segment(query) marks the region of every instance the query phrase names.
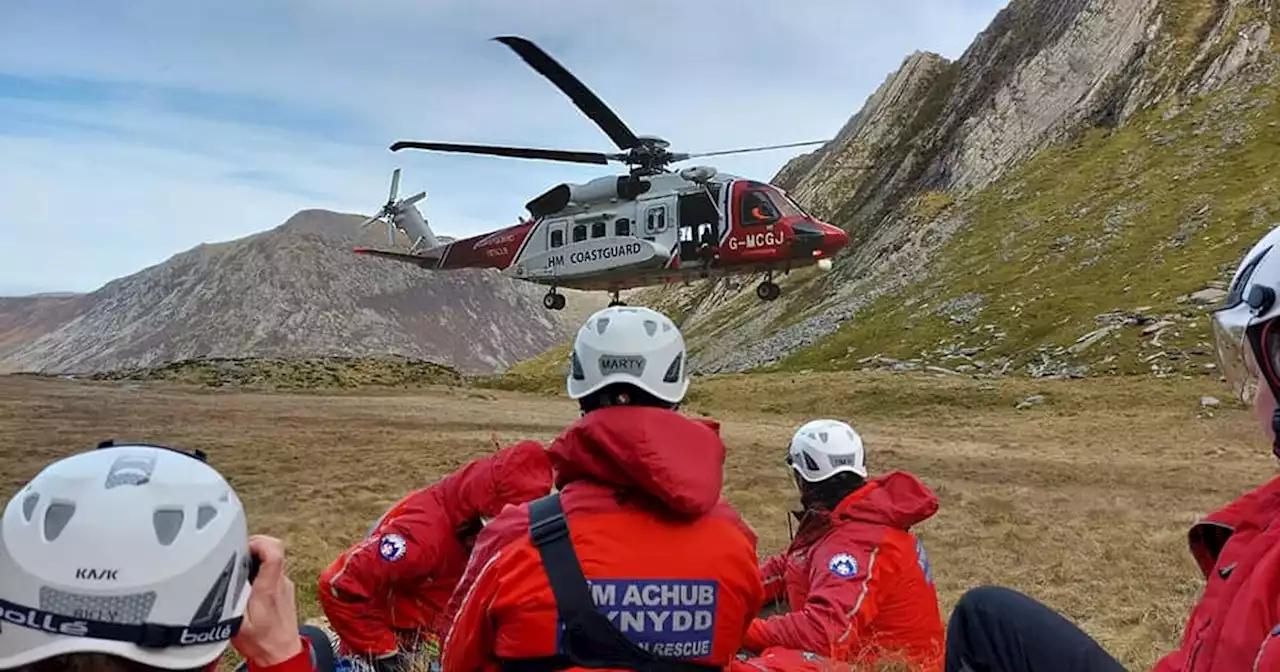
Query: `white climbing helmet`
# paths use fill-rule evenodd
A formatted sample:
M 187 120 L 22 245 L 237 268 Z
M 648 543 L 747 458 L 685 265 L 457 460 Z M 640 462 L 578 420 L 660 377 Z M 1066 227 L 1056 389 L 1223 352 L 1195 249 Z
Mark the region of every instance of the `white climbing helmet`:
M 1223 304 L 1211 317 L 1219 366 L 1232 390 L 1243 403 L 1252 404 L 1260 384 L 1267 379 L 1280 398 L 1280 349 L 1280 333 L 1275 318 L 1280 316 L 1280 252 L 1275 249 L 1280 242 L 1280 226 L 1271 230 L 1244 255 L 1234 275 Z
M 105 444 L 98 448 L 58 460 L 43 469 L 8 502 L 0 526 L 0 669 L 9 669 L 63 654 L 92 653 L 113 654 L 147 666 L 171 669 L 199 668 L 219 659 L 239 625 L 249 594 L 250 561 L 245 515 L 240 500 L 223 477 L 203 461 L 203 453 L 188 454 L 159 446 Z
M 612 383 L 629 383 L 667 402 L 678 403 L 683 399 L 689 384 L 685 343 L 681 332 L 669 318 L 661 313 L 644 307 L 617 306 L 603 309 L 590 316 L 579 330 L 574 342 L 567 382 L 567 391 L 570 398 L 579 399 L 591 394 Z
M 860 435 L 848 424 L 837 420 L 819 419 L 804 424 L 794 433 L 788 452 L 787 462 L 806 482 L 819 482 L 841 472 L 853 473 L 865 478 L 868 474 L 865 464 L 865 451 Z

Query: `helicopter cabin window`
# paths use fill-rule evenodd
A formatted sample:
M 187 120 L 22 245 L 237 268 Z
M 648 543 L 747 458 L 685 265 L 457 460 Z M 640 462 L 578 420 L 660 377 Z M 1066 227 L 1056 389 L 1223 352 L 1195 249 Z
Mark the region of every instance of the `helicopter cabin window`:
M 741 198 L 741 218 L 744 225 L 749 226 L 772 224 L 778 221 L 779 215 L 777 208 L 771 201 L 767 193 L 761 190 L 752 190 L 744 193 Z
M 629 219 L 623 218 L 615 221 L 615 236 L 623 237 L 632 235 L 630 223 Z
M 667 227 L 666 220 L 666 207 L 662 205 L 651 207 L 646 211 L 646 233 L 652 235 L 665 231 Z
M 572 241 L 575 243 L 587 240 L 587 226 L 584 224 L 577 224 L 573 227 L 572 234 Z
M 591 228 L 591 238 L 600 238 L 606 236 L 607 232 L 607 227 L 606 222 L 602 221 L 592 223 Z
M 558 248 L 564 245 L 564 229 L 557 227 L 549 231 L 549 248 Z

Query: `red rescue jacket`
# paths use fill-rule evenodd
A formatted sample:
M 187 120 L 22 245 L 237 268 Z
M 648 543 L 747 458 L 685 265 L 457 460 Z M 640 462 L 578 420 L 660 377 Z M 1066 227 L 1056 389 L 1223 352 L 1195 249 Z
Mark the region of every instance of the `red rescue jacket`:
M 412 492 L 391 507 L 367 537 L 344 552 L 319 576 L 318 599 L 333 629 L 340 636 L 344 655 L 351 653 L 382 655 L 397 651 L 401 633 L 417 637 L 442 637 L 448 625 L 443 616 L 448 600 L 464 570 L 470 548 L 456 535 L 480 516 L 495 517 L 505 505 L 529 501 L 550 491 L 552 478 L 549 455 L 539 443 L 526 441 L 469 463 L 433 485 Z
M 1200 599 L 1191 612 L 1180 648 L 1161 659 L 1152 672 L 1221 672 L 1243 670 L 1280 670 L 1280 523 L 1280 477 L 1276 477 L 1193 526 L 1188 535 L 1191 551 L 1206 579 L 1206 585 Z
M 791 613 L 753 621 L 747 636 L 746 648 L 757 653 L 776 646 L 852 663 L 900 661 L 910 664 L 915 669 L 942 671 L 946 639 L 936 591 L 924 546 L 908 529 L 935 514 L 939 505 L 937 496 L 918 478 L 900 470 L 871 481 L 841 501 L 830 514 L 818 511 L 807 513 L 793 542 L 783 554 L 766 559 L 761 568 L 768 600 L 785 598 Z
M 572 541 L 598 607 L 633 641 L 659 655 L 684 658 L 689 662 L 727 666 L 737 651 L 749 622 L 764 604 L 764 591 L 757 565 L 756 536 L 721 496 L 725 450 L 715 422 L 689 419 L 675 411 L 642 407 L 609 407 L 588 413 L 554 441 L 549 449 Z M 449 610 L 456 614 L 443 648 L 444 672 L 496 670 L 501 659 L 545 657 L 557 654 L 557 615 L 555 601 L 537 549 L 529 542 L 527 504 L 505 510 L 483 530 Z

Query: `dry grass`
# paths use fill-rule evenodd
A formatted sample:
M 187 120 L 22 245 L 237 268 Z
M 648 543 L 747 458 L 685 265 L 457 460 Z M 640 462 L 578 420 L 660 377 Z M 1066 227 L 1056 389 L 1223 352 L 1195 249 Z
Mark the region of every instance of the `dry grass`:
M 1195 519 L 1271 476 L 1273 469 L 1248 412 L 1230 408 L 1202 418 L 1199 396 L 1224 392 L 1211 380 L 1176 382 L 1121 380 L 980 383 L 968 380 L 816 374 L 805 376 L 747 376 L 696 381 L 689 408 L 721 419 L 731 456 L 726 471 L 728 495 L 760 533 L 762 552 L 777 552 L 787 542 L 786 510 L 795 502 L 791 482 L 781 463 L 781 449 L 793 428 L 812 413 L 847 418 L 866 434 L 872 470 L 909 469 L 933 486 L 942 498 L 941 513 L 918 529 L 932 557 L 944 610 L 968 587 L 991 581 L 1022 589 L 1064 611 L 1132 669 L 1144 669 L 1176 643 L 1186 613 L 1202 584 L 1185 548 L 1185 530 Z M 567 400 L 501 391 L 451 388 L 332 395 L 245 393 L 174 386 L 166 383 L 85 383 L 0 377 L 0 432 L 7 445 L 0 483 L 9 493 L 48 461 L 106 438 L 146 440 L 206 449 L 250 507 L 252 529 L 286 538 L 305 618 L 317 616 L 313 587 L 318 572 L 403 492 L 431 482 L 469 458 L 490 450 L 494 430 L 504 443 L 526 437 L 548 440 L 577 414 Z M 1045 393 L 1050 403 L 1027 410 L 1013 410 L 1013 401 L 1031 393 Z

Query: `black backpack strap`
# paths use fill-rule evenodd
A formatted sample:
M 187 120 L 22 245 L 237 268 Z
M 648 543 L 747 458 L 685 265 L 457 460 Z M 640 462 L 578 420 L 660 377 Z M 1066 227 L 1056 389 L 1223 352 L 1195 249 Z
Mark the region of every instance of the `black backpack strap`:
M 563 653 L 541 658 L 509 659 L 502 661 L 502 669 L 507 672 L 551 672 L 572 667 L 643 670 L 653 672 L 708 672 L 722 668 L 659 657 L 631 642 L 597 609 L 571 540 L 559 493 L 554 493 L 530 502 L 530 542 L 538 549 L 556 604 L 558 616 L 563 628 L 561 639 Z
M 539 551 L 556 603 L 558 615 L 563 623 L 569 623 L 575 615 L 596 610 L 590 589 L 571 541 L 565 515 L 557 492 L 530 502 L 530 541 Z

